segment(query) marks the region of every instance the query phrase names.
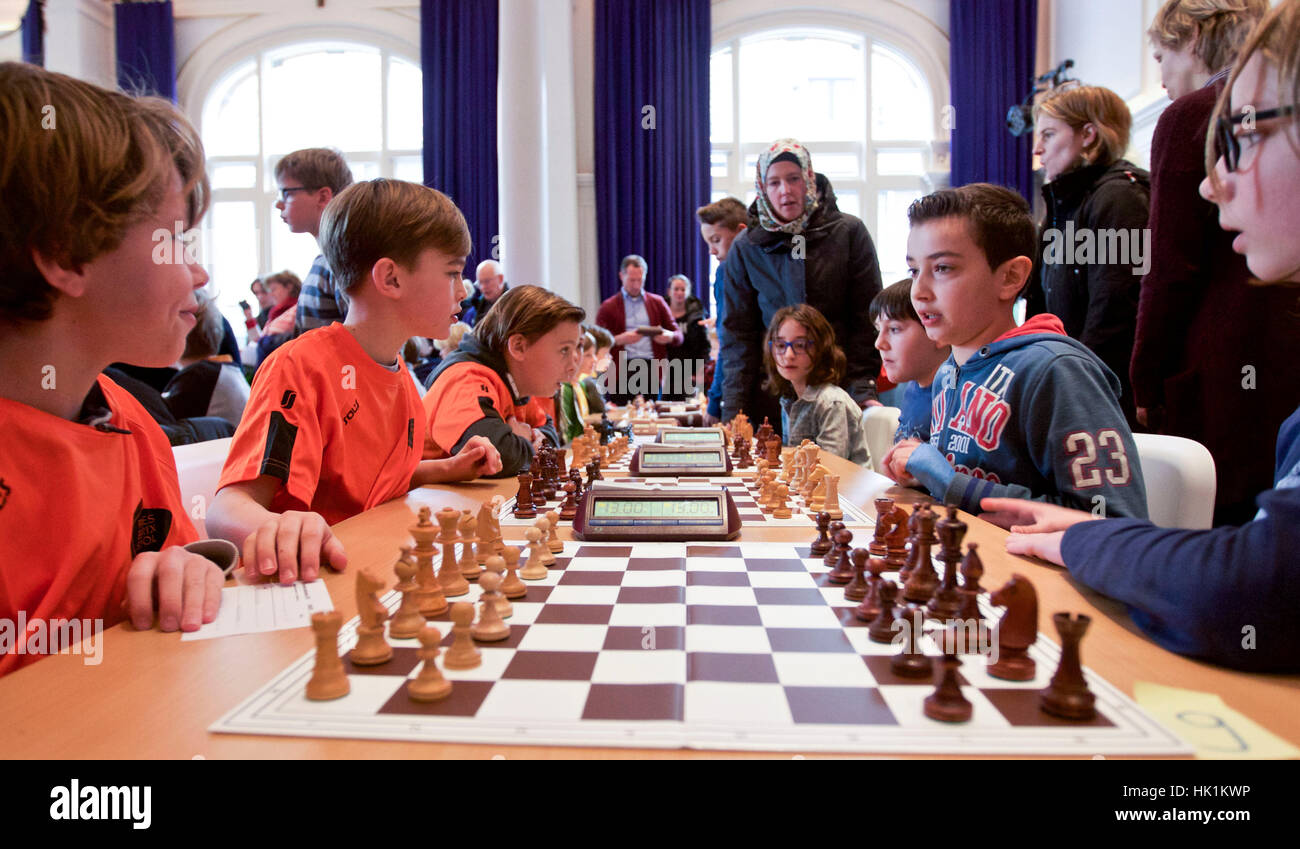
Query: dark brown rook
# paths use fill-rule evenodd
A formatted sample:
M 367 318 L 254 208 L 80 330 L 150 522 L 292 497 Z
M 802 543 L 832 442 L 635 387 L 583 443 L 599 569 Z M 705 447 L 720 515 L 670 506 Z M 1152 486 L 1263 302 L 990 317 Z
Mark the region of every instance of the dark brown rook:
M 1059 665 L 1048 687 L 1042 691 L 1040 706 L 1047 713 L 1064 718 L 1083 721 L 1091 719 L 1096 715 L 1095 696 L 1090 690 L 1082 670 L 1080 651 L 1080 643 L 1090 624 L 1090 617 L 1083 614 L 1056 613 L 1053 617 L 1053 623 L 1061 639 L 1061 656 Z

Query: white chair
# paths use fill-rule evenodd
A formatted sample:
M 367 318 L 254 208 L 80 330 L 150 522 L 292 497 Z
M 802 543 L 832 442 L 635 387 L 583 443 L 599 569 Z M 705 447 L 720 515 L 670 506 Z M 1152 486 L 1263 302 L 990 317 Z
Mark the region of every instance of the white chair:
M 1154 434 L 1135 433 L 1134 437 L 1146 488 L 1149 517 L 1156 526 L 1176 528 L 1207 529 L 1212 527 L 1216 488 L 1216 471 L 1214 458 L 1201 443 L 1186 438 Z
M 902 410 L 896 407 L 872 406 L 865 409 L 863 415 L 867 441 L 873 470 L 877 473 L 883 473 L 883 460 L 893 445 Z
M 173 451 L 180 483 L 182 504 L 194 523 L 201 537 L 207 537 L 204 518 L 214 498 L 221 471 L 229 453 L 232 438 L 227 438 L 186 445 L 174 446 Z

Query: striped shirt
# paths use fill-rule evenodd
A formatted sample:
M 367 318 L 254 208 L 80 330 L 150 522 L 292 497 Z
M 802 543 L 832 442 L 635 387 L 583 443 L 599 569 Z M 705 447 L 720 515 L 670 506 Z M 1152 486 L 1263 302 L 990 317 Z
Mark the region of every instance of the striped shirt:
M 301 287 L 295 319 L 295 338 L 310 330 L 343 321 L 346 317 L 349 301 L 345 292 L 336 289 L 332 279 L 332 274 L 324 256 L 318 255 Z

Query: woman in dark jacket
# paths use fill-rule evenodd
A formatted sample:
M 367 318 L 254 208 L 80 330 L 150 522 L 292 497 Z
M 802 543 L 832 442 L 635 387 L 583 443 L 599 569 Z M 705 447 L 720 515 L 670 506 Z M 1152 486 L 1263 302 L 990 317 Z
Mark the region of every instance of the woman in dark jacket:
M 862 220 L 839 211 L 829 179 L 813 170 L 809 152 L 794 139 L 777 140 L 759 156 L 756 171 L 757 198 L 749 209 L 748 226 L 733 241 L 724 266 L 724 317 L 720 325 L 720 359 L 724 374 L 722 417 L 726 422 L 742 411 L 756 424 L 767 417 L 775 428 L 780 428 L 780 409 L 774 397 L 762 390 L 762 341 L 771 318 L 780 308 L 807 302 L 827 317 L 848 360 L 842 385 L 860 405 L 876 399 L 875 379 L 880 371 L 880 357 L 873 345 L 875 334 L 869 313 L 870 302 L 883 289 L 875 247 Z
M 1041 233 L 1040 252 L 1027 292 L 1029 316 L 1048 312 L 1060 317 L 1068 335 L 1086 345 L 1121 379 L 1122 391 L 1119 401 L 1131 428 L 1137 428 L 1132 388 L 1128 374 L 1133 348 L 1141 280 L 1150 263 L 1149 214 L 1150 181 L 1148 173 L 1120 157 L 1130 141 L 1131 113 L 1122 99 L 1110 89 L 1093 86 L 1062 87 L 1047 96 L 1035 109 L 1038 140 L 1035 152 L 1041 159 L 1048 183 L 1042 188 L 1047 210 Z
M 683 275 L 674 275 L 669 281 L 667 302 L 677 324 L 684 334 L 683 345 L 667 347 L 667 357 L 669 361 L 668 383 L 664 385 L 663 400 L 679 400 L 691 398 L 697 393 L 704 390 L 703 379 L 704 366 L 709 354 L 710 346 L 706 330 L 700 322 L 706 317 L 702 302 L 691 293 L 691 281 Z

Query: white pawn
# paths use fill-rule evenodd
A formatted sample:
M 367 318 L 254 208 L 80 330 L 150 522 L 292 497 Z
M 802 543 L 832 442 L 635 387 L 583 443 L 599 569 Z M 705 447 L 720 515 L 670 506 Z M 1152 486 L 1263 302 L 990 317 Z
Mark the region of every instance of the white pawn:
M 488 558 L 485 567 L 487 571 L 495 574 L 499 580 L 490 586 L 483 583 L 483 576 L 480 577 L 480 585 L 484 591 L 483 596 L 490 595 L 494 603 L 497 614 L 503 619 L 511 617 L 513 613 L 513 605 L 500 589 L 505 580 L 506 567 L 504 558 L 498 554 Z
M 526 580 L 539 580 L 547 577 L 548 571 L 544 562 L 543 555 L 547 553 L 544 546 L 541 542 L 542 531 L 538 527 L 528 528 L 525 535 L 528 541 L 528 559 L 525 565 L 518 573 L 519 577 Z
M 545 566 L 549 567 L 555 564 L 554 548 L 550 544 L 550 538 L 558 521 L 558 512 L 551 510 L 534 522 L 534 527 L 539 530 L 541 534 L 540 539 L 543 551 L 542 561 Z

